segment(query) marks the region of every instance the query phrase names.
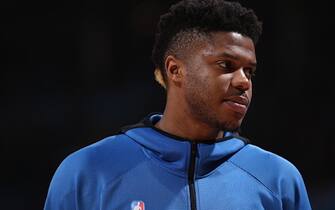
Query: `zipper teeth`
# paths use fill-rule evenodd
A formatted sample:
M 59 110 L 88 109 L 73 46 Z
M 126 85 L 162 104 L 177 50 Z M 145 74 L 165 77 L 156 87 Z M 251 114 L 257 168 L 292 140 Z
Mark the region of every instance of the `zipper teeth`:
M 194 181 L 195 164 L 196 160 L 197 144 L 193 142 L 191 142 L 191 155 L 189 168 L 188 175 L 188 180 L 190 196 L 191 210 L 195 210 L 197 209 L 196 204 L 196 195 Z

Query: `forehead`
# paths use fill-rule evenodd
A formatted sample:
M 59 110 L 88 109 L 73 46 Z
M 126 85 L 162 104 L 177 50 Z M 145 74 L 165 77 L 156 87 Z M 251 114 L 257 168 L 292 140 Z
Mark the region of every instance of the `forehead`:
M 235 32 L 215 32 L 210 34 L 207 44 L 203 46 L 202 50 L 200 50 L 201 54 L 210 56 L 213 55 L 213 56 L 223 54 L 229 54 L 235 57 L 240 57 L 245 58 L 249 60 L 256 60 L 254 43 L 253 42 L 249 37 L 247 37 Z

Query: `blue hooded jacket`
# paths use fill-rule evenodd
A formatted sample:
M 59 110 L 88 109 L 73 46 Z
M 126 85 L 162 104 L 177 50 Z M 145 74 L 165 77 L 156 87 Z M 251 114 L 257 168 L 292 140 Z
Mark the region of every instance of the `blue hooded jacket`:
M 137 125 L 124 129 L 122 133 L 107 138 L 80 150 L 68 156 L 61 164 L 57 170 L 51 182 L 44 209 L 49 210 L 179 210 L 278 210 L 307 210 L 311 209 L 304 183 L 300 173 L 291 163 L 275 154 L 268 152 L 248 143 L 246 139 L 226 131 L 224 137 L 216 141 L 197 143 L 171 135 L 155 128 L 153 124 L 160 119 L 161 115 L 152 115 Z

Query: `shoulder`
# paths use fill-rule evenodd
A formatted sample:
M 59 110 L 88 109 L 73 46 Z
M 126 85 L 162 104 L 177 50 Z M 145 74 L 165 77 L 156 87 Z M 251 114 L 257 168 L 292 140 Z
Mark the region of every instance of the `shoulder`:
M 120 134 L 114 136 L 108 137 L 95 143 L 81 149 L 71 154 L 64 159 L 57 169 L 51 181 L 48 192 L 47 198 L 45 204 L 45 209 L 51 210 L 56 209 L 75 209 L 76 203 L 78 199 L 87 204 L 87 206 L 94 206 L 94 203 L 98 201 L 95 199 L 108 183 L 112 182 L 118 179 L 141 163 L 146 159 L 141 147 L 134 141 L 125 135 Z
M 87 175 L 85 176 L 94 175 L 94 176 L 99 175 L 100 176 L 107 173 L 109 177 L 113 177 L 118 175 L 118 173 L 123 173 L 124 170 L 127 170 L 143 158 L 143 154 L 140 146 L 123 134 L 119 134 L 105 138 L 95 143 L 85 147 L 71 154 L 64 159 L 58 168 L 56 173 L 66 173 L 77 174 L 79 173 Z
M 78 203 L 85 203 L 86 208 L 82 209 L 91 209 L 98 201 L 99 194 L 109 182 L 114 180 L 126 173 L 133 168 L 144 159 L 140 146 L 123 134 L 113 136 L 108 137 L 95 143 L 81 149 L 71 154 L 64 159 L 57 169 L 51 181 L 48 192 L 45 204 L 45 209 L 51 210 L 62 209 L 75 209 Z
M 303 179 L 298 169 L 290 162 L 284 158 L 278 155 L 260 148 L 254 145 L 247 145 L 229 160 L 234 165 L 250 175 L 271 191 L 278 199 L 282 200 L 284 206 L 292 206 L 292 209 L 310 209 L 307 193 Z
M 254 145 L 248 144 L 239 152 L 235 156 L 231 158 L 231 162 L 232 162 L 247 171 L 259 177 L 265 176 L 268 177 L 275 177 L 283 174 L 286 176 L 300 176 L 298 169 L 290 162 L 284 158 L 278 155 L 263 149 Z
M 57 169 L 52 179 L 50 187 L 51 189 L 58 188 L 63 191 L 67 188 L 67 191 L 76 190 L 78 183 L 84 183 L 102 187 L 107 183 L 123 175 L 136 166 L 146 158 L 140 146 L 123 134 L 118 134 L 120 135 L 111 136 L 83 148 L 71 154 L 64 159 Z

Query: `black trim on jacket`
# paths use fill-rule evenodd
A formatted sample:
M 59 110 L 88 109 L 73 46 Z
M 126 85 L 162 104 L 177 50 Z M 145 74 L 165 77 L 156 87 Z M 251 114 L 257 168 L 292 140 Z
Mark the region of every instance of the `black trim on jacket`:
M 145 127 L 149 127 L 160 133 L 162 133 L 161 134 L 179 141 L 183 141 L 194 142 L 194 140 L 187 139 L 182 137 L 171 134 L 155 127 L 153 123 L 152 123 L 150 119 L 153 115 L 157 115 L 157 114 L 161 115 L 161 113 L 157 112 L 155 112 L 148 115 L 138 123 L 131 125 L 125 126 L 121 128 L 119 133 L 124 133 L 131 129 Z M 215 143 L 228 140 L 233 138 L 237 138 L 241 140 L 246 144 L 250 144 L 250 140 L 237 134 L 233 133 L 232 134 L 232 135 L 218 139 L 210 140 L 196 141 L 196 143 L 212 144 Z

